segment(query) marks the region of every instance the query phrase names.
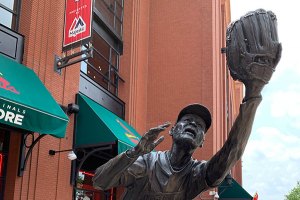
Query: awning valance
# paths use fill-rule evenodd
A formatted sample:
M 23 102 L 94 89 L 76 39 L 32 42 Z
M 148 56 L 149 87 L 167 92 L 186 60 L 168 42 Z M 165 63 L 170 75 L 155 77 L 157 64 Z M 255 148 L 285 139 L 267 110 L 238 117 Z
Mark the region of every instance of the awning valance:
M 37 133 L 44 134 L 49 134 L 59 138 L 64 138 L 68 120 L 68 118 L 61 108 L 54 99 L 35 73 L 35 72 L 27 67 L 1 55 L 0 56 L 0 123 Z
M 128 149 L 134 147 L 138 143 L 140 136 L 135 129 L 131 127 L 128 123 L 99 104 L 84 95 L 78 94 L 77 97 L 77 102 L 80 108 L 80 112 L 76 115 L 76 122 L 75 147 L 90 146 L 95 146 L 102 143 L 113 142 L 118 141 L 118 154 Z
M 252 200 L 253 198 L 243 187 L 232 178 L 229 184 L 226 179 L 222 182 L 218 188 L 219 200 Z

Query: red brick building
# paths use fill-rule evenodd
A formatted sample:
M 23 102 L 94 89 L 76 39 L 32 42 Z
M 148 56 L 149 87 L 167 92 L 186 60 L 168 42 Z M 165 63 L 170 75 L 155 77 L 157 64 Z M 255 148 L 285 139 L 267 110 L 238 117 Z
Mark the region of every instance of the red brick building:
M 225 46 L 225 29 L 230 20 L 230 0 L 224 0 L 125 0 L 94 0 L 93 9 L 92 40 L 70 45 L 62 50 L 65 7 L 71 0 L 61 1 L 33 0 L 29 2 L 18 0 L 6 1 L 0 1 L 0 22 L 1 26 L 0 49 L 3 59 L 12 59 L 32 69 L 50 94 L 57 103 L 57 107 L 61 106 L 66 112 L 69 104 L 74 103 L 79 104 L 79 113 L 75 114 L 67 112 L 69 120 L 64 136 L 46 129 L 36 133 L 37 129 L 26 128 L 1 121 L 0 138 L 2 147 L 0 154 L 7 156 L 1 161 L 0 186 L 0 199 L 10 200 L 15 199 L 62 199 L 79 199 L 85 195 L 92 199 L 118 199 L 121 191 L 112 190 L 98 193 L 90 187 L 90 177 L 97 166 L 134 144 L 127 139 L 115 133 L 110 126 L 115 126 L 116 122 L 111 122 L 99 113 L 102 108 L 104 113 L 109 112 L 106 116 L 116 116 L 118 122 L 128 133 L 136 134 L 122 119 L 134 127 L 141 134 L 150 128 L 167 121 L 174 123 L 181 108 L 188 104 L 198 102 L 207 106 L 211 111 L 213 118 L 212 126 L 208 132 L 204 148 L 197 151 L 193 156 L 197 159 L 208 159 L 220 149 L 236 116 L 242 96 L 242 85 L 232 81 L 225 64 L 225 56 L 221 54 L 221 48 Z M 59 58 L 68 57 L 86 49 L 88 58 L 55 71 L 55 64 Z M 73 149 L 79 158 L 72 162 L 67 159 L 68 152 L 55 153 L 55 155 L 49 155 L 49 150 L 61 151 Z M 232 171 L 232 176 L 241 183 L 241 166 L 239 162 Z M 156 149 L 165 150 L 171 146 L 171 138 L 165 131 L 165 141 Z M 47 135 L 36 142 L 33 148 L 28 148 L 40 134 Z M 20 168 L 29 149 L 30 149 L 24 171 Z M 66 120 L 66 116 L 62 111 L 52 114 Z M 37 91 L 33 86 L 28 95 L 33 97 Z M 5 44 L 12 44 L 15 48 L 7 49 Z M 20 78 L 26 80 L 25 75 L 16 73 Z M 72 0 L 78 3 L 88 0 Z M 45 108 L 47 112 L 52 112 L 51 108 Z M 44 101 L 45 107 L 50 104 Z M 85 55 L 74 58 L 80 59 Z M 41 102 L 45 97 L 41 96 Z

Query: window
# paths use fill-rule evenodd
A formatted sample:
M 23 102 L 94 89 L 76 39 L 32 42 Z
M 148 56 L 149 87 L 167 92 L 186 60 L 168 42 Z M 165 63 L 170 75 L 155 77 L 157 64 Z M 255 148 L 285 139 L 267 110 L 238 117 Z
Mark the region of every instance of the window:
M 118 88 L 119 80 L 123 80 L 119 76 L 119 58 L 122 53 L 123 48 L 122 35 L 123 6 L 123 0 L 95 0 L 93 18 L 93 22 L 92 27 L 93 27 L 91 40 L 93 51 L 93 57 L 86 60 L 81 63 L 81 71 L 86 74 L 89 78 L 91 83 L 95 83 L 111 93 L 116 96 L 118 95 Z
M 0 23 L 16 31 L 17 31 L 18 27 L 19 9 L 19 1 L 17 0 L 0 0 L 0 14 L 1 18 L 0 19 Z
M 118 82 L 119 78 L 118 74 L 119 66 L 119 53 L 111 46 L 94 30 L 92 35 L 93 53 L 93 57 L 87 60 L 82 62 L 81 67 L 81 71 L 85 73 L 88 77 L 101 86 L 113 94 L 117 96 Z
M 123 13 L 123 0 L 95 0 L 95 8 L 96 8 L 95 12 L 98 17 L 115 33 L 118 37 L 122 38 L 122 33 Z

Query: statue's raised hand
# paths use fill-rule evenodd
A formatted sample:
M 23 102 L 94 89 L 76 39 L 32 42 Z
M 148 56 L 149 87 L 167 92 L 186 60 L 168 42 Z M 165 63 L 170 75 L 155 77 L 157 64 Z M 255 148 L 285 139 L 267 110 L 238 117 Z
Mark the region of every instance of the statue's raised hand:
M 159 144 L 164 140 L 164 137 L 162 136 L 158 139 L 157 140 L 159 133 L 160 133 L 170 126 L 170 123 L 168 122 L 166 123 L 150 129 L 149 131 L 144 134 L 137 145 L 133 148 L 127 151 L 126 153 L 129 157 L 134 158 L 138 157 L 138 156 L 146 154 L 150 152 Z

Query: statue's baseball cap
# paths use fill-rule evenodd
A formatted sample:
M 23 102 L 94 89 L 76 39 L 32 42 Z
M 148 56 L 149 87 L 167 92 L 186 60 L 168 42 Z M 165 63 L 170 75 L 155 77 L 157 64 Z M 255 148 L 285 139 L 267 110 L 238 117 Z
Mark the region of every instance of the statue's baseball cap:
M 177 123 L 184 115 L 189 114 L 193 114 L 197 115 L 203 119 L 206 125 L 206 131 L 208 130 L 211 125 L 211 114 L 209 110 L 204 106 L 200 104 L 196 103 L 192 104 L 191 104 L 183 108 L 180 112 L 177 119 Z

